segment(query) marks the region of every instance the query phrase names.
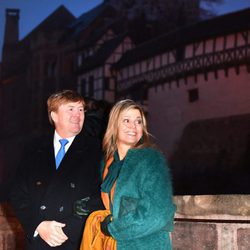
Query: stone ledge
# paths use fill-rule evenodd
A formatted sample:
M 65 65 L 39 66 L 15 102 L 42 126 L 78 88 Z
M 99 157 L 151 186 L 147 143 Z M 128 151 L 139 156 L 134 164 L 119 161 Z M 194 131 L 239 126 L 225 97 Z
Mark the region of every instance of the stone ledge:
M 250 222 L 250 195 L 204 195 L 190 196 L 175 196 L 174 201 L 177 206 L 177 210 L 175 218 L 212 219 L 237 220 L 242 220 L 246 221 L 246 220 Z
M 193 249 L 191 250 L 210 249 L 224 250 L 227 249 L 248 249 L 250 242 L 250 195 L 200 195 L 198 196 L 175 196 L 174 201 L 177 206 L 177 211 L 175 215 L 175 223 L 174 230 L 172 234 L 173 245 L 173 249 Z M 8 203 L 0 203 L 0 250 L 24 250 L 24 234 L 21 226 Z

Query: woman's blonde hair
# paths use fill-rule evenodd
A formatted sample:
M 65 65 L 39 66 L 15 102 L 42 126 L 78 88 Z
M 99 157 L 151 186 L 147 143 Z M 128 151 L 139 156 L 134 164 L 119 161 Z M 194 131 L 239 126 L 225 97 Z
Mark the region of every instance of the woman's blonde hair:
M 134 146 L 135 148 L 149 146 L 150 144 L 150 135 L 147 129 L 147 124 L 144 112 L 141 106 L 132 100 L 128 99 L 126 99 L 118 102 L 114 105 L 110 112 L 109 119 L 105 135 L 104 134 L 103 144 L 103 148 L 106 160 L 113 156 L 114 153 L 117 149 L 117 138 L 120 116 L 123 111 L 127 111 L 132 109 L 136 109 L 140 112 L 142 119 L 143 133 L 142 137 L 136 145 Z

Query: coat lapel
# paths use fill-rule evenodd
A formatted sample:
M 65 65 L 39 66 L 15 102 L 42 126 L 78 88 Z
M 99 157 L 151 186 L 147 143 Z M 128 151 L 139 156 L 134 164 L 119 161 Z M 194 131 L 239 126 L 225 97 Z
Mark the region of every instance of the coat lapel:
M 77 135 L 74 139 L 71 145 L 63 158 L 59 167 L 56 171 L 59 174 L 66 174 L 70 171 L 71 167 L 72 164 L 79 159 L 80 156 L 84 155 L 87 148 L 86 149 L 86 145 L 84 142 L 84 138 L 83 140 L 82 136 Z

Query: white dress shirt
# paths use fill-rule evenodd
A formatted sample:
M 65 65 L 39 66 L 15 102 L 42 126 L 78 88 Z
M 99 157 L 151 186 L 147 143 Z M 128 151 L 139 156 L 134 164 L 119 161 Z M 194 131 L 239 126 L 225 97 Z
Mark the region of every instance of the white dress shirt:
M 67 152 L 73 141 L 75 137 L 75 136 L 67 138 L 64 138 L 60 137 L 56 131 L 55 129 L 54 138 L 54 148 L 55 158 L 58 152 L 61 147 L 61 143 L 58 141 L 61 139 L 67 139 L 69 141 L 65 146 L 65 153 Z

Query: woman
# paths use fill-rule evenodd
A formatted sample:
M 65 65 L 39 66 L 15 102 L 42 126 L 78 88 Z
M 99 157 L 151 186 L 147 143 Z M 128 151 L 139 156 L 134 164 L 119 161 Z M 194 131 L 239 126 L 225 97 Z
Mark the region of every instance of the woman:
M 145 116 L 142 109 L 138 104 L 131 100 L 122 100 L 115 105 L 111 111 L 107 128 L 103 141 L 103 146 L 106 165 L 103 172 L 103 182 L 101 186 L 102 193 L 102 197 L 105 207 L 110 210 L 111 214 L 107 215 L 99 227 L 104 235 L 111 236 L 116 242 L 116 249 L 121 250 L 161 250 L 172 249 L 169 234 L 173 227 L 173 223 L 174 213 L 176 208 L 172 201 L 172 190 L 170 173 L 163 155 L 155 148 L 150 143 Z

